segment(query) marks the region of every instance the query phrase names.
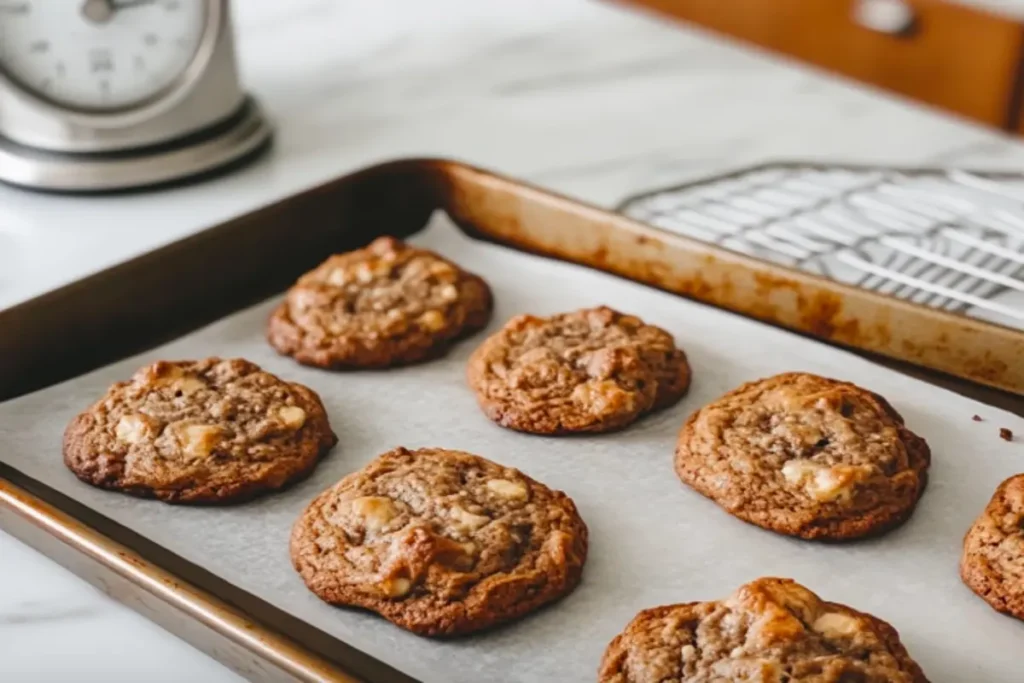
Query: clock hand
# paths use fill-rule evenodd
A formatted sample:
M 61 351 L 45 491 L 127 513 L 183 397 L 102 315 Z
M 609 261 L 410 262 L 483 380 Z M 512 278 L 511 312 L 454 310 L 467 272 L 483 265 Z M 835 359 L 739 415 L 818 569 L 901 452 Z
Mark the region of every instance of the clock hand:
M 155 4 L 160 0 L 120 0 L 111 2 L 113 10 L 115 11 L 123 9 L 128 9 L 148 5 Z
M 154 4 L 159 0 L 85 0 L 81 8 L 82 15 L 88 20 L 94 23 L 101 24 L 110 21 L 117 10 L 128 9 Z

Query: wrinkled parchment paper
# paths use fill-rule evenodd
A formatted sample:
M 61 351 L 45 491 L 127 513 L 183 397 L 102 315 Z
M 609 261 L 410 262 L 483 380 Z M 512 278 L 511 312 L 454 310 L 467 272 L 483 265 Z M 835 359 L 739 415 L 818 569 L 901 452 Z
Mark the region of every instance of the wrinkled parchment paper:
M 497 428 L 482 415 L 464 381 L 465 362 L 483 333 L 458 345 L 446 358 L 420 366 L 383 372 L 332 373 L 302 367 L 274 353 L 263 338 L 264 321 L 276 301 L 266 302 L 160 348 L 38 393 L 0 405 L 0 458 L 17 468 L 286 611 L 423 681 L 470 683 L 516 681 L 592 682 L 605 645 L 640 609 L 660 604 L 722 598 L 743 582 L 765 575 L 792 577 L 824 596 L 891 621 L 933 682 L 1020 682 L 1024 624 L 997 614 L 961 584 L 956 570 L 963 535 L 1003 478 L 1024 470 L 1024 441 L 1002 442 L 999 426 L 1024 435 L 1022 419 L 901 375 L 845 352 L 717 310 L 582 268 L 553 262 L 468 239 L 438 215 L 416 241 L 487 277 L 496 294 L 496 310 L 490 331 L 518 312 L 548 314 L 604 303 L 669 329 L 689 356 L 695 374 L 691 393 L 677 406 L 613 435 L 558 439 L 523 435 Z M 444 642 L 415 637 L 368 613 L 332 608 L 309 594 L 289 563 L 287 544 L 291 525 L 314 495 L 384 451 L 397 445 L 460 448 L 512 466 L 572 496 L 590 529 L 591 547 L 581 586 L 567 599 L 530 617 L 480 636 Z M 934 449 L 930 484 L 914 516 L 904 527 L 877 540 L 832 546 L 784 538 L 737 521 L 681 484 L 671 470 L 677 429 L 690 412 L 744 381 L 790 370 L 805 370 L 858 382 L 887 397 Z M 311 478 L 286 492 L 236 507 L 208 508 L 173 507 L 92 488 L 78 482 L 62 465 L 60 448 L 63 426 L 115 381 L 129 377 L 138 366 L 159 359 L 199 358 L 213 355 L 246 357 L 280 376 L 309 385 L 323 397 L 340 442 Z

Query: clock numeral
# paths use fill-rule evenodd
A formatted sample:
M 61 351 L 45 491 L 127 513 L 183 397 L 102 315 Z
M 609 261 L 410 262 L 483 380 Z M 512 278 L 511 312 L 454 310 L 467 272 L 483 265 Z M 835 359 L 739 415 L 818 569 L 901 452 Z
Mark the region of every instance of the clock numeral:
M 101 96 L 104 100 L 108 98 L 110 94 L 110 82 L 106 79 L 101 79 L 98 84 L 100 89 Z
M 177 0 L 169 0 L 164 3 L 165 10 L 171 12 L 176 11 L 180 9 L 180 2 Z
M 48 91 L 52 88 L 53 82 L 51 78 L 47 77 L 40 82 L 40 88 L 43 90 Z
M 66 74 L 66 67 L 63 61 L 58 61 L 55 66 L 56 76 L 59 78 L 63 78 Z
M 36 40 L 29 44 L 29 52 L 33 54 L 44 54 L 49 51 L 50 45 L 49 41 L 45 40 Z
M 133 65 L 136 70 L 140 71 L 145 69 L 145 62 L 144 58 L 140 55 L 135 55 L 133 59 Z
M 89 51 L 90 72 L 94 73 L 111 72 L 114 70 L 113 58 L 109 50 L 103 49 L 98 49 Z
M 146 33 L 143 37 L 143 41 L 145 45 L 151 47 L 157 44 L 159 39 L 156 33 Z

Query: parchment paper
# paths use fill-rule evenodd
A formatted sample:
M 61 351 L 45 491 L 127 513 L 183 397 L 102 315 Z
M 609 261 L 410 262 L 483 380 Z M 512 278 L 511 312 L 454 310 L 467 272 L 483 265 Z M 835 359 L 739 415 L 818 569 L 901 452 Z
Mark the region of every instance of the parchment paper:
M 465 361 L 484 333 L 457 346 L 447 358 L 420 366 L 383 372 L 331 373 L 302 367 L 274 353 L 263 339 L 264 322 L 275 301 L 265 302 L 164 347 L 35 394 L 0 405 L 0 438 L 6 462 L 286 611 L 421 680 L 478 683 L 486 681 L 592 681 L 605 645 L 641 609 L 660 604 L 722 598 L 743 582 L 765 575 L 793 577 L 824 597 L 877 615 L 896 626 L 909 650 L 934 682 L 1020 682 L 1024 624 L 996 613 L 960 583 L 956 569 L 963 535 L 1002 479 L 1024 469 L 1024 443 L 1001 441 L 999 426 L 1024 435 L 1021 419 L 896 373 L 848 353 L 723 312 L 583 268 L 560 264 L 468 239 L 440 215 L 415 240 L 485 276 L 495 290 L 496 310 L 490 331 L 518 312 L 547 314 L 605 303 L 669 329 L 688 354 L 694 370 L 694 386 L 682 403 L 618 434 L 578 438 L 541 438 L 504 431 L 483 417 L 464 381 Z M 481 636 L 442 642 L 415 637 L 372 615 L 330 607 L 309 594 L 290 566 L 287 549 L 290 526 L 312 497 L 381 452 L 398 445 L 460 448 L 512 466 L 572 496 L 590 529 L 591 547 L 582 585 L 567 599 L 530 617 Z M 671 464 L 677 430 L 688 413 L 744 381 L 790 370 L 806 370 L 858 382 L 887 397 L 934 449 L 930 484 L 914 516 L 904 527 L 876 540 L 843 545 L 816 544 L 785 538 L 737 521 L 677 481 Z M 237 507 L 207 508 L 173 507 L 91 488 L 78 482 L 62 465 L 60 445 L 64 425 L 113 383 L 150 361 L 211 356 L 244 356 L 282 377 L 307 384 L 322 395 L 341 442 L 310 479 L 284 493 Z

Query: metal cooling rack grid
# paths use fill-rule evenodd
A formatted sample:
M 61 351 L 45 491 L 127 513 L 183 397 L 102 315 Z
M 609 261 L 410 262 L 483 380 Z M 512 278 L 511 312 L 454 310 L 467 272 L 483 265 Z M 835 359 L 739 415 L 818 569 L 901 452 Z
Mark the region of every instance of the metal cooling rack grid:
M 773 262 L 809 271 L 838 281 L 926 305 L 1024 329 L 1024 176 L 990 175 L 960 171 L 916 171 L 782 164 L 764 166 L 685 186 L 653 191 L 627 200 L 619 209 L 631 218 Z

